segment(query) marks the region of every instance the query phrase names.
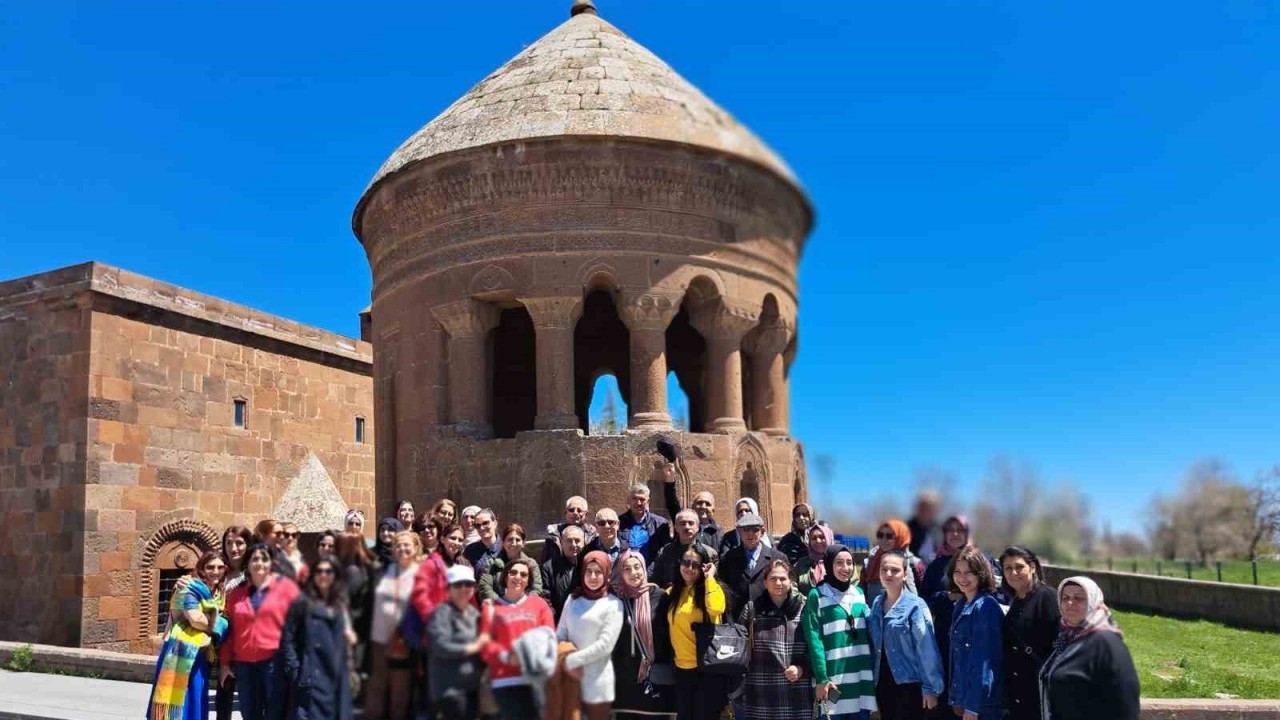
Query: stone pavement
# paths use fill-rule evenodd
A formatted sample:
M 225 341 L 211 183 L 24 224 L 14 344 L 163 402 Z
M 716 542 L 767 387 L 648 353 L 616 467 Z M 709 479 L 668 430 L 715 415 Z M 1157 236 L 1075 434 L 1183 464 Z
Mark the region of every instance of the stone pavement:
M 145 716 L 150 684 L 37 673 L 18 673 L 0 670 L 0 720 L 142 720 Z M 238 720 L 240 716 L 237 712 L 234 717 Z

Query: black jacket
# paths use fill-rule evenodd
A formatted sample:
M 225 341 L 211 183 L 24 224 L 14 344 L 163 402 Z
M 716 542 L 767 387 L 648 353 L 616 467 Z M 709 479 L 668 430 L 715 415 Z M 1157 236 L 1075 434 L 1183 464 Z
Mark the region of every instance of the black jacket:
M 782 537 L 775 546 L 778 550 L 784 554 L 792 565 L 796 565 L 799 561 L 808 556 L 808 549 L 806 541 L 804 537 L 793 529 Z
M 749 571 L 746 550 L 741 544 L 725 553 L 716 573 L 716 579 L 727 591 L 727 611 L 730 617 L 737 617 L 747 602 L 765 592 L 766 567 L 774 559 L 787 559 L 780 551 L 760 543 L 755 568 Z
M 541 595 L 551 605 L 555 619 L 558 625 L 561 612 L 570 595 L 573 587 L 577 565 L 577 561 L 566 559 L 563 554 L 557 550 L 556 554 L 541 565 L 542 587 Z
M 1132 658 L 1121 636 L 1110 631 L 1096 631 L 1063 648 L 1061 657 L 1052 658 L 1042 671 L 1041 690 L 1049 706 L 1051 720 L 1138 720 L 1140 713 L 1140 684 Z
M 1003 640 L 1006 681 L 1006 704 L 1009 720 L 1040 720 L 1040 697 L 1038 677 L 1041 666 L 1050 654 L 1059 629 L 1060 613 L 1054 589 L 1039 584 L 1025 599 L 1014 599 L 1003 619 Z
M 544 563 L 553 557 L 559 550 L 559 545 L 560 535 L 563 531 L 570 523 L 566 522 L 562 522 L 549 529 L 547 536 L 544 541 L 542 554 L 539 562 Z M 596 537 L 596 528 L 588 522 L 578 526 L 583 530 L 584 536 L 584 544 L 588 543 Z
M 651 566 L 650 578 L 651 582 L 665 589 L 673 584 L 679 573 L 679 566 L 681 558 L 691 545 L 684 545 L 677 540 L 666 545 L 654 560 Z M 719 558 L 714 546 L 704 544 L 704 548 L 710 557 L 712 562 L 718 562 Z
M 283 631 L 280 650 L 284 676 L 291 689 L 289 717 L 311 720 L 352 720 L 352 698 L 349 690 L 345 615 L 342 610 L 329 608 L 300 595 L 290 606 Z
M 646 688 L 646 684 L 638 678 L 643 654 L 641 644 L 635 636 L 634 625 L 635 601 L 623 598 L 622 602 L 624 607 L 623 625 L 612 653 L 612 660 L 616 681 L 613 711 L 631 711 L 650 714 L 668 714 L 674 712 L 674 691 L 670 688 Z M 663 601 L 667 594 L 658 588 L 651 588 L 649 592 L 650 610 L 655 617 L 651 617 L 656 653 L 665 638 L 666 663 L 673 662 L 670 652 L 670 641 L 665 612 L 659 612 L 660 608 L 665 609 L 668 605 Z

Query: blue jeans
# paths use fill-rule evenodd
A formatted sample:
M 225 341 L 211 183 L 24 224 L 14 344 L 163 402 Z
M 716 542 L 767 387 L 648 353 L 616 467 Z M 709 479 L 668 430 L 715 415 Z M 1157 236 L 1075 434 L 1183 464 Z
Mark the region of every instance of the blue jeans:
M 283 681 L 275 658 L 258 662 L 235 662 L 236 690 L 239 696 L 240 713 L 243 720 L 282 720 L 287 702 L 286 687 Z

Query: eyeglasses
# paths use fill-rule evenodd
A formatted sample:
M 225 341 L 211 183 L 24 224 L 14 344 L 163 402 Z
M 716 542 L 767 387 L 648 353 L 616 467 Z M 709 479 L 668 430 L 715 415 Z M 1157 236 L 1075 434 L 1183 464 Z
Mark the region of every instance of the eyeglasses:
M 285 538 L 295 538 L 299 536 L 299 532 L 293 531 L 295 532 L 285 531 L 281 533 Z
M 703 566 L 700 560 L 696 560 L 682 559 L 680 564 L 682 568 L 695 569 L 699 569 Z
M 958 526 L 949 526 L 944 528 L 944 532 L 948 534 L 964 534 L 966 531 L 964 527 Z
M 891 532 L 886 533 L 877 533 L 875 538 L 880 539 L 891 540 L 896 538 L 895 534 Z
M 616 526 L 619 522 L 616 520 L 596 520 L 595 525 L 599 527 L 609 527 Z
M 317 568 L 313 570 L 313 574 L 318 575 L 335 575 L 336 573 L 335 569 L 330 567 L 325 567 L 323 568 Z

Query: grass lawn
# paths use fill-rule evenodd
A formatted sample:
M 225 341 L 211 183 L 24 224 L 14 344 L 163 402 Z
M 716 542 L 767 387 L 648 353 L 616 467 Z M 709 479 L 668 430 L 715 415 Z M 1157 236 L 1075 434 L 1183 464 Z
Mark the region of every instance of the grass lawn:
M 1241 630 L 1210 622 L 1181 620 L 1129 612 L 1115 612 L 1116 617 L 1136 664 L 1144 697 L 1167 698 L 1214 698 L 1220 693 L 1247 699 L 1280 699 L 1280 634 Z
M 1185 561 L 1164 561 L 1159 563 L 1151 558 L 1118 558 L 1111 560 L 1110 565 L 1106 559 L 1093 558 L 1076 563 L 1086 569 L 1112 569 L 1118 572 L 1134 572 L 1135 564 L 1138 573 L 1168 577 L 1187 578 L 1187 567 Z M 1253 584 L 1253 573 L 1250 561 L 1222 561 L 1222 582 L 1237 584 Z M 1258 586 L 1280 587 L 1280 561 L 1272 560 L 1259 560 L 1257 564 L 1258 574 Z M 1191 579 L 1209 581 L 1218 581 L 1217 566 L 1211 562 L 1206 568 L 1192 562 L 1191 569 Z

